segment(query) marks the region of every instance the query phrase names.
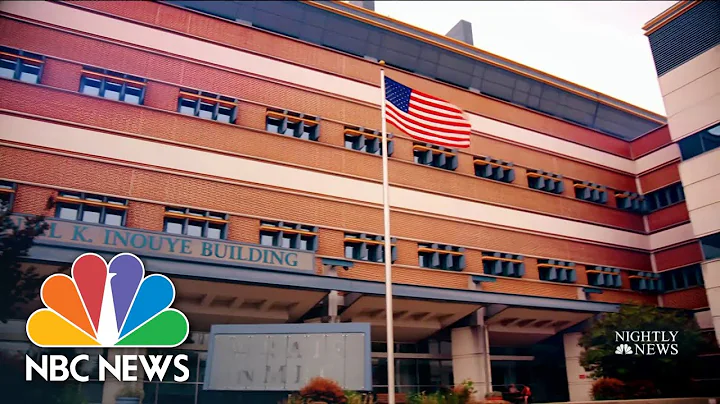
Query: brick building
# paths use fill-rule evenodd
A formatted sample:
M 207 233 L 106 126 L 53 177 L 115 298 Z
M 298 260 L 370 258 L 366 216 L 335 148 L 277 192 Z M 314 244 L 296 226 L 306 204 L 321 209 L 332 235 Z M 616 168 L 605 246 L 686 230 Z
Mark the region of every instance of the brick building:
M 14 213 L 52 216 L 53 229 L 30 252 L 43 271 L 71 263 L 80 252 L 95 251 L 108 256 L 125 251 L 139 251 L 148 271 L 168 274 L 177 288 L 176 306 L 190 318 L 191 340 L 179 348 L 191 354 L 193 383 L 145 383 L 145 403 L 203 403 L 202 374 L 207 348 L 205 338 L 211 325 L 353 321 L 372 323 L 374 391 L 386 391 L 382 226 L 381 160 L 379 156 L 380 100 L 378 60 L 386 60 L 388 77 L 461 106 L 474 128 L 471 148 L 458 151 L 418 144 L 389 125 L 393 150 L 389 161 L 398 390 L 412 393 L 472 378 L 480 391 L 511 383 L 531 384 L 538 401 L 586 400 L 591 381 L 577 362 L 579 331 L 593 315 L 616 310 L 621 303 L 643 303 L 695 311 L 700 327 L 714 332 L 703 276 L 717 257 L 717 228 L 700 232 L 685 200 L 682 143 L 664 117 L 480 50 L 460 40 L 434 34 L 347 3 L 176 2 L 59 2 L 1 2 L 0 131 L 0 193 Z M 82 385 L 90 402 L 111 403 L 119 384 L 95 381 Z M 27 348 L 22 318 L 5 326 L 3 349 Z M 700 223 L 718 218 L 698 215 Z M 185 239 L 191 248 L 177 247 Z

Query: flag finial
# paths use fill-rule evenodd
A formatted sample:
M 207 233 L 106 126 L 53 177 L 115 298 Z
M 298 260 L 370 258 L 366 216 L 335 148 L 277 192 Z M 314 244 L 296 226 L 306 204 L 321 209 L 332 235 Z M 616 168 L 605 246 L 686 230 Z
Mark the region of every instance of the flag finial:
M 383 66 L 385 65 L 385 61 L 384 60 L 380 60 L 378 63 Z

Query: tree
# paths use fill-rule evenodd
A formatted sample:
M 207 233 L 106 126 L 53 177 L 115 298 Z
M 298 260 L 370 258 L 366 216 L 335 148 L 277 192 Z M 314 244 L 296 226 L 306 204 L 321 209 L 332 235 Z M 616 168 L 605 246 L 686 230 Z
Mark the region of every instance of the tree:
M 691 388 L 691 376 L 697 362 L 697 355 L 705 341 L 692 315 L 684 311 L 666 309 L 650 306 L 622 305 L 618 313 L 605 313 L 584 332 L 579 344 L 586 350 L 581 354 L 580 364 L 596 378 L 616 378 L 630 385 L 642 385 L 649 381 L 658 389 L 661 396 L 668 397 L 687 395 Z M 637 353 L 626 355 L 616 354 L 616 350 L 621 343 L 616 340 L 616 331 L 677 331 L 677 355 L 642 355 Z
M 23 226 L 19 226 L 10 215 L 10 211 L 0 206 L 0 321 L 6 323 L 8 319 L 15 318 L 19 307 L 37 298 L 41 285 L 45 278 L 39 275 L 34 267 L 26 268 L 21 268 L 21 260 L 28 255 L 28 251 L 32 246 L 35 238 L 43 234 L 49 227 L 42 216 L 27 217 Z

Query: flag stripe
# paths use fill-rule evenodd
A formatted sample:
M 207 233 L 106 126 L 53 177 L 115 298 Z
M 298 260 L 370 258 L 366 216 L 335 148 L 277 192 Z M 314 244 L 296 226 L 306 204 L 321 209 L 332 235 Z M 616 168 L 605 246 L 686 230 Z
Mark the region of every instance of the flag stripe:
M 418 132 L 405 126 L 402 122 L 400 122 L 392 115 L 388 114 L 386 118 L 388 121 L 413 138 L 420 141 L 431 143 L 453 148 L 460 147 L 468 147 L 470 143 L 469 139 L 467 140 L 456 140 L 427 135 Z
M 439 102 L 425 97 L 415 92 L 411 95 L 411 99 L 419 103 L 442 110 L 446 111 L 448 113 L 453 114 L 457 116 L 462 116 L 462 111 L 455 107 L 449 104 L 444 102 Z
M 470 146 L 471 126 L 461 109 L 446 101 L 433 96 L 419 92 L 385 77 L 385 120 L 414 139 L 424 142 L 451 148 L 464 148 Z
M 439 124 L 432 124 L 432 126 L 423 120 L 419 121 L 415 119 L 408 113 L 399 110 L 392 105 L 388 105 L 387 111 L 393 112 L 398 120 L 404 121 L 406 125 L 418 131 L 425 132 L 429 135 L 436 136 L 433 132 L 438 129 L 442 129 L 446 135 L 446 136 L 458 139 L 463 139 L 467 138 L 466 131 L 456 127 Z

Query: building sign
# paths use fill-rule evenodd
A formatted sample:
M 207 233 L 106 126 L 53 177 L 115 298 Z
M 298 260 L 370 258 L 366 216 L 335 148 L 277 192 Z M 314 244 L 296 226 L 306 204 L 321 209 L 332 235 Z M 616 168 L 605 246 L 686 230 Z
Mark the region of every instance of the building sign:
M 89 252 L 94 249 L 128 252 L 150 256 L 164 256 L 178 259 L 187 258 L 203 260 L 238 266 L 243 265 L 264 267 L 278 269 L 290 269 L 313 272 L 315 268 L 314 256 L 312 252 L 285 249 L 217 240 L 179 236 L 167 233 L 140 231 L 117 226 L 108 226 L 52 219 L 46 219 L 51 228 L 35 240 L 37 244 L 60 245 L 77 247 Z M 18 215 L 13 217 L 18 224 L 24 224 L 24 217 Z
M 298 391 L 312 378 L 317 376 L 335 379 L 345 390 L 368 391 L 372 389 L 370 351 L 370 325 L 366 323 L 356 323 L 247 325 L 216 325 L 211 328 L 210 341 L 204 384 L 205 390 L 256 391 Z

